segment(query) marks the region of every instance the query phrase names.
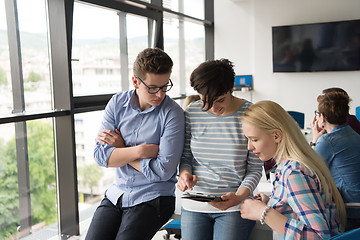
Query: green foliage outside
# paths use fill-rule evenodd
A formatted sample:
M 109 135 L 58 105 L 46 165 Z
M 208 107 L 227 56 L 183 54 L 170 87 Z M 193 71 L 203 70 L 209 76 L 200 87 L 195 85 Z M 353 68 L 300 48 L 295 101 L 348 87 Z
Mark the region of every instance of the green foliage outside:
M 43 79 L 41 75 L 32 71 L 29 74 L 28 79 L 27 77 L 26 82 L 31 82 L 33 83 L 41 81 Z
M 1 67 L 0 68 L 0 86 L 5 85 L 3 86 L 7 86 L 8 84 L 7 78 L 5 70 Z
M 27 79 L 25 79 L 24 84 L 24 90 L 27 91 L 34 91 L 37 87 L 39 82 L 43 80 L 43 77 L 39 74 L 35 72 L 31 71 L 29 74 Z
M 56 198 L 56 184 L 55 175 L 54 146 L 52 124 L 42 121 L 30 121 L 27 126 L 29 160 L 30 182 L 31 207 L 32 223 L 34 225 L 43 221 L 48 225 L 56 221 L 57 217 Z M 0 239 L 4 239 L 16 233 L 16 228 L 20 225 L 19 220 L 18 182 L 15 138 L 6 143 L 0 141 L 0 223 Z
M 54 148 L 54 142 L 52 124 L 45 122 L 34 121 L 29 123 L 27 128 L 28 134 L 29 165 L 30 175 L 31 201 L 32 211 L 32 224 L 34 224 L 45 221 L 47 225 L 51 224 L 57 220 L 56 195 L 56 180 L 55 171 Z
M 0 187 L 1 185 L 0 192 L 0 239 L 3 239 L 11 235 L 16 232 L 16 229 L 19 224 L 18 190 L 17 167 L 16 155 L 14 146 L 15 138 L 5 145 L 3 141 L 0 142 Z
M 81 184 L 90 188 L 91 193 L 91 197 L 93 197 L 93 189 L 98 186 L 98 182 L 101 177 L 103 176 L 103 172 L 101 168 L 96 164 L 91 164 L 89 165 L 85 165 L 78 168 L 78 172 Z

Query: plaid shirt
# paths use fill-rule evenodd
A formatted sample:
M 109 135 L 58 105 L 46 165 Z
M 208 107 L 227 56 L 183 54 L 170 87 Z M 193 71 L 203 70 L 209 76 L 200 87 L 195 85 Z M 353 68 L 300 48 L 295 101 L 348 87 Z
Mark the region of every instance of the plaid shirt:
M 288 218 L 283 236 L 275 232 L 272 239 L 327 239 L 339 233 L 339 227 L 335 217 L 336 208 L 334 203 L 324 205 L 324 196 L 320 189 L 319 183 L 315 175 L 311 174 L 309 170 L 297 162 L 288 160 L 280 163 L 275 173 L 275 179 L 273 183 L 273 192 L 268 204 Z

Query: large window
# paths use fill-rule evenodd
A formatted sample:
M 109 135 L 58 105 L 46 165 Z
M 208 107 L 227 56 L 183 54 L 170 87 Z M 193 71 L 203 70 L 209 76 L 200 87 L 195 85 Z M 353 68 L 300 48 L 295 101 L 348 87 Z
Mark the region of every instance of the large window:
M 50 85 L 49 51 L 47 37 L 47 22 L 46 15 L 45 0 L 34 0 L 30 1 L 26 0 L 18 0 L 17 2 L 19 21 L 21 51 L 22 73 L 25 102 L 25 110 L 30 112 L 39 111 L 48 111 L 52 109 Z
M 42 0 L 0 0 L 0 216 L 0 239 L 51 239 L 60 235 L 64 237 L 86 233 L 92 214 L 106 190 L 113 182 L 114 170 L 101 168 L 97 166 L 93 158 L 93 149 L 105 106 L 113 94 L 133 88 L 131 80 L 133 73 L 132 66 L 138 53 L 149 46 L 163 48 L 175 62 L 172 77 L 174 88 L 168 93 L 180 104 L 183 97 L 193 92 L 187 81 L 191 71 L 203 61 L 212 57 L 213 39 L 207 31 L 213 29 L 213 19 L 205 19 L 206 12 L 213 11 L 211 3 L 208 8 L 205 4 L 213 1 L 200 0 L 146 1 L 86 0 L 81 1 L 63 0 L 54 1 Z
M 5 7 L 4 1 L 2 0 L 0 3 L 0 115 L 6 115 L 11 113 L 13 108 L 12 93 L 12 85 L 10 69 L 10 65 L 9 50 L 8 44 L 7 27 Z
M 133 14 L 127 14 L 126 17 L 127 42 L 128 62 L 129 89 L 131 89 L 133 85 L 132 84 L 131 77 L 133 74 L 133 64 L 139 52 L 140 52 L 144 49 L 149 47 L 153 47 L 153 39 L 149 35 L 149 29 L 152 34 L 154 29 L 150 29 L 149 28 L 148 20 L 149 21 L 154 24 L 154 20 L 148 19 L 141 16 L 137 16 Z
M 37 230 L 45 227 L 53 228 L 57 234 L 57 217 L 56 187 L 54 149 L 53 127 L 51 119 L 37 120 L 0 125 L 1 136 L 0 137 L 0 184 L 2 187 L 0 189 L 0 238 L 4 239 L 16 236 L 21 237 L 21 232 L 27 232 L 26 225 L 22 222 L 27 221 L 31 222 L 30 231 L 37 235 Z M 20 138 L 16 137 L 15 132 L 21 128 L 25 126 L 23 133 L 26 133 Z
M 100 126 L 103 114 L 103 111 L 95 111 L 93 112 L 83 113 L 75 115 L 75 131 L 77 167 L 78 179 L 79 200 L 79 204 L 87 203 L 91 203 L 103 196 L 107 188 L 110 186 L 114 179 L 114 169 L 110 168 L 100 168 L 95 162 L 93 156 L 93 149 L 95 144 L 95 140 Z
M 205 60 L 205 32 L 203 26 L 195 23 L 180 20 L 169 15 L 164 20 L 164 50 L 170 54 L 174 62 L 174 68 L 172 74 L 172 79 L 174 83 L 174 87 L 169 93 L 170 96 L 187 95 L 195 94 L 189 83 L 189 78 L 191 73 L 194 69 L 196 67 Z
M 57 193 L 54 146 L 53 124 L 52 118 L 43 118 L 38 120 L 16 121 L 0 125 L 0 186 L 0 239 L 25 236 L 31 232 L 35 232 L 40 228 L 53 226 L 57 234 Z M 1 36 L 0 47 L 0 90 L 1 100 L 0 107 L 2 117 L 8 117 L 12 114 L 19 115 L 26 113 L 44 112 L 52 110 L 52 103 L 47 23 L 45 1 L 41 0 L 28 1 L 24 0 L 12 1 L 0 1 L 0 32 Z
M 111 93 L 115 91 L 121 91 L 120 78 L 120 54 L 119 41 L 120 37 L 119 32 L 119 20 L 116 11 L 95 7 L 80 3 L 75 3 L 74 10 L 72 61 L 72 66 L 73 92 L 75 96 L 80 95 L 87 95 Z
M 204 1 L 207 1 L 205 0 L 165 0 L 164 3 L 164 7 L 170 8 L 171 10 L 185 14 L 199 19 L 204 19 Z

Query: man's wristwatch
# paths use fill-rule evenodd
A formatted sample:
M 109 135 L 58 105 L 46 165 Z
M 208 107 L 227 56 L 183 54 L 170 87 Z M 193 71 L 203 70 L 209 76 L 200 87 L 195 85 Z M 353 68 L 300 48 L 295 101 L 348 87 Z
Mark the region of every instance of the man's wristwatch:
M 316 146 L 316 143 L 310 142 L 310 145 L 311 147 Z

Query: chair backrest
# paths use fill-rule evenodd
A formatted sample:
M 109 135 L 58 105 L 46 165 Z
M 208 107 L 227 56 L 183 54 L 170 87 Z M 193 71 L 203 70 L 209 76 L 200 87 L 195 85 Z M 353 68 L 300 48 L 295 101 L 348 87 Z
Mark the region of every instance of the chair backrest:
M 287 111 L 295 120 L 299 125 L 301 129 L 304 129 L 304 125 L 305 117 L 304 113 L 299 112 L 295 111 Z
M 360 121 L 360 106 L 356 107 L 356 116 L 359 121 Z
M 358 229 L 354 229 L 350 231 L 340 234 L 329 239 L 330 240 L 345 240 L 360 239 L 360 228 L 356 228 Z

